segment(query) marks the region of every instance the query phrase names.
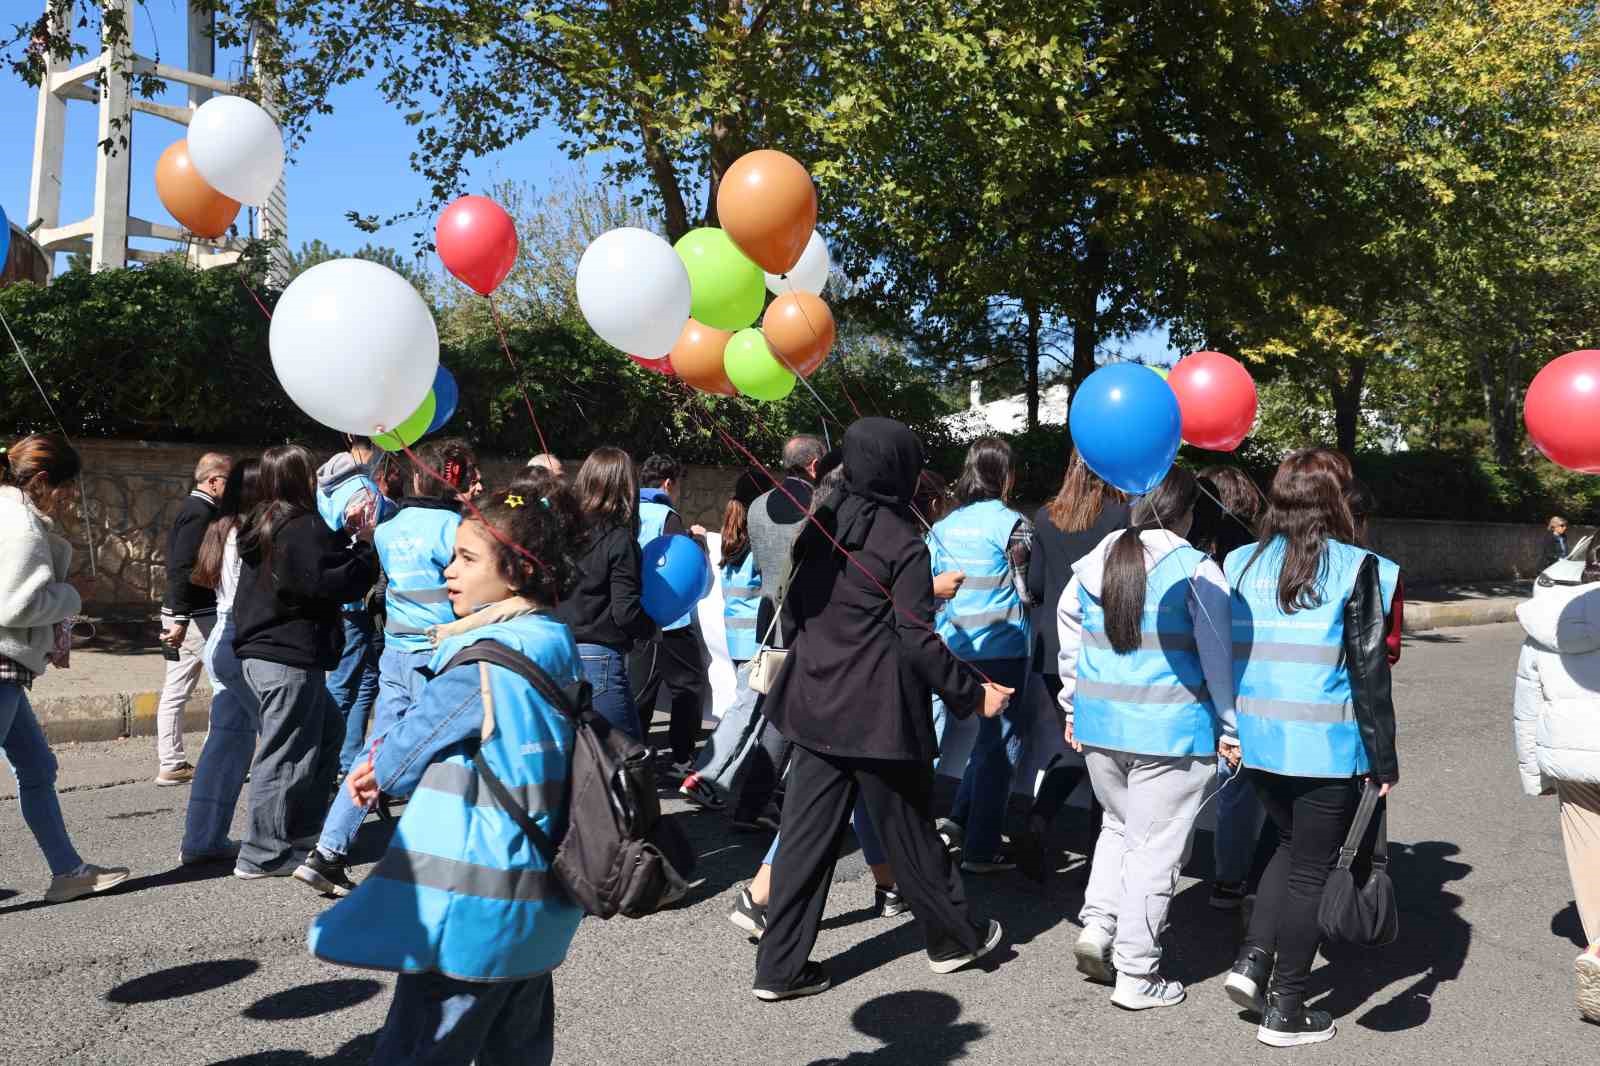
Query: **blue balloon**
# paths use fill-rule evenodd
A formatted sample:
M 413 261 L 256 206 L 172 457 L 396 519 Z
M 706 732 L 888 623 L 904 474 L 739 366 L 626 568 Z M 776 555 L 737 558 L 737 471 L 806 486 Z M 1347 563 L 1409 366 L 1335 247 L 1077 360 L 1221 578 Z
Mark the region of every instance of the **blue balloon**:
M 452 374 L 442 365 L 437 368 L 433 389 L 436 402 L 436 412 L 424 435 L 431 434 L 443 426 L 454 415 L 459 399 L 459 390 Z
M 3 207 L 0 207 L 0 271 L 5 266 L 10 240 L 10 224 Z
M 1072 399 L 1069 415 L 1070 436 L 1089 468 L 1110 485 L 1130 494 L 1146 494 L 1163 480 L 1172 465 L 1180 446 L 1181 416 L 1177 398 L 1168 383 L 1142 365 L 1118 362 L 1098 369 L 1082 382 Z
M 641 599 L 644 610 L 658 625 L 669 625 L 682 617 L 707 593 L 710 568 L 706 554 L 694 540 L 684 534 L 671 534 L 658 537 L 646 544 L 642 552 Z

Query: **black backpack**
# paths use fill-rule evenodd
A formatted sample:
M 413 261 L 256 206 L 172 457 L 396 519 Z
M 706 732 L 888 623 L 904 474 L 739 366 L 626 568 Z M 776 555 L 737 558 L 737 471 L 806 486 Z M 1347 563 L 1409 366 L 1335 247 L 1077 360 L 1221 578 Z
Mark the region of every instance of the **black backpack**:
M 680 830 L 662 817 L 649 750 L 593 712 L 588 681 L 564 690 L 532 660 L 495 640 L 481 640 L 451 657 L 444 670 L 481 661 L 506 668 L 528 681 L 543 697 L 574 722 L 575 730 L 568 796 L 568 826 L 558 846 L 542 831 L 477 751 L 473 765 L 499 806 L 511 814 L 535 847 L 554 858 L 551 866 L 568 894 L 589 914 L 606 920 L 618 913 L 636 919 L 670 906 L 686 894 L 695 854 Z

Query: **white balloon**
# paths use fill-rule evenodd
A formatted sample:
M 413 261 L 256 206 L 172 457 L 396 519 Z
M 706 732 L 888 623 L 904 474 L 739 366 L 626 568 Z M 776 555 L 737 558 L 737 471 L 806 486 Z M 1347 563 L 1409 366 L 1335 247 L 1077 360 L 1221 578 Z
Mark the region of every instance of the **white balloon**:
M 265 204 L 281 178 L 285 156 L 281 131 L 271 116 L 257 104 L 241 97 L 218 95 L 201 104 L 191 117 L 187 135 L 190 157 L 199 175 L 215 190 L 242 203 L 257 206 Z
M 675 344 L 691 313 L 691 288 L 686 266 L 670 244 L 658 235 L 639 228 L 628 227 L 611 230 L 595 239 L 582 255 L 575 279 L 580 309 L 592 329 L 603 340 L 629 354 L 649 359 L 665 356 Z
M 433 384 L 438 366 L 439 343 L 435 323 L 423 299 L 407 280 L 380 264 L 360 259 L 337 259 L 318 264 L 296 277 L 282 294 L 272 316 L 269 337 L 272 364 L 280 383 L 296 405 L 316 421 L 347 434 L 367 435 L 397 426 L 420 406 Z
M 798 290 L 820 296 L 828 281 L 831 270 L 831 259 L 826 245 L 819 233 L 813 231 L 799 260 L 785 275 L 765 274 L 766 286 L 773 295 L 781 296 Z

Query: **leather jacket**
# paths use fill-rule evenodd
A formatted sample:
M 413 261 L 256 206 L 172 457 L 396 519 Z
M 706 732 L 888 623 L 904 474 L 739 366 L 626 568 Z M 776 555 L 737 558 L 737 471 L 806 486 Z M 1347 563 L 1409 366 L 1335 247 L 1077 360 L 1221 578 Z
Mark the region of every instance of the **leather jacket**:
M 1354 590 L 1344 610 L 1344 654 L 1350 677 L 1352 700 L 1373 780 L 1382 783 L 1398 782 L 1399 776 L 1395 718 L 1385 636 L 1387 625 L 1375 556 L 1368 554 L 1360 566 Z

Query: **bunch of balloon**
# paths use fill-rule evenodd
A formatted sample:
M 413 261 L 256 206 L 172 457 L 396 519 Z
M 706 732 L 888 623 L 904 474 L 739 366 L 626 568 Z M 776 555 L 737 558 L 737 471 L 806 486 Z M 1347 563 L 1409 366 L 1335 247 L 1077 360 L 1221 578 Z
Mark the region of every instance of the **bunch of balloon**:
M 242 205 L 264 206 L 282 177 L 285 155 L 281 132 L 272 117 L 256 103 L 241 97 L 217 95 L 200 105 L 190 118 L 187 137 L 169 146 L 158 159 L 155 175 L 158 196 L 166 210 L 188 231 L 207 240 L 225 236 Z

